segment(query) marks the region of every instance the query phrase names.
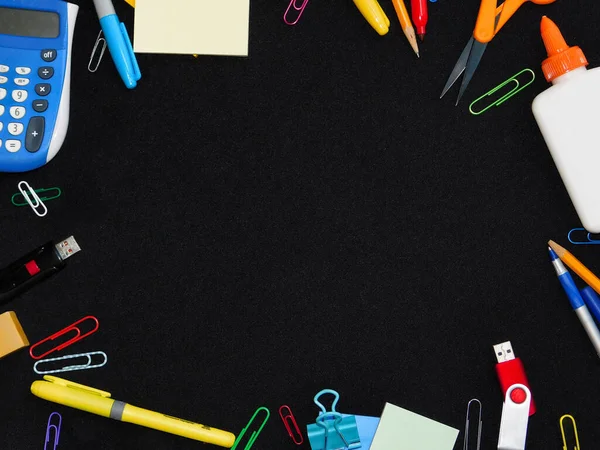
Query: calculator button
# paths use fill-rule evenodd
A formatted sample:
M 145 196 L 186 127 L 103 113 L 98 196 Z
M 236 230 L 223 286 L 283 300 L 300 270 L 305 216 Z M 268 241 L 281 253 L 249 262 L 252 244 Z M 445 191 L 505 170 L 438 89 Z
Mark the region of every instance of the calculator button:
M 0 76 L 0 84 L 4 84 L 8 82 L 8 78 L 4 76 Z
M 50 79 L 54 74 L 54 69 L 51 67 L 40 67 L 38 70 L 38 76 L 42 79 L 47 80 L 45 79 Z
M 6 126 L 8 127 L 8 131 L 11 135 L 15 136 L 20 135 L 23 131 L 24 127 L 22 123 L 10 123 Z
M 56 58 L 57 54 L 56 50 L 52 49 L 45 49 L 41 51 L 41 57 L 44 61 L 49 62 L 53 62 Z
M 9 67 L 5 65 L 0 65 L 0 73 L 5 73 L 9 71 Z
M 12 118 L 18 119 L 22 118 L 25 114 L 26 113 L 26 109 L 24 107 L 20 106 L 14 106 L 10 108 L 10 114 Z
M 27 67 L 17 67 L 15 70 L 18 75 L 27 75 L 31 73 L 31 68 Z
M 44 117 L 39 116 L 31 118 L 28 125 L 27 132 L 25 140 L 25 148 L 30 152 L 37 152 L 40 148 L 43 140 L 45 128 L 45 121 Z
M 6 97 L 7 93 L 6 89 L 2 88 L 0 88 L 0 100 L 4 99 Z
M 12 97 L 14 101 L 19 102 L 24 102 L 27 98 L 29 93 L 25 90 L 15 90 L 13 91 L 12 92 Z M 0 94 L 0 100 L 1 98 L 1 92 Z
M 3 115 L 5 111 L 5 107 L 2 105 L 0 105 L 0 116 L 2 116 Z
M 28 84 L 29 84 L 30 80 L 27 78 L 15 78 L 14 81 L 16 85 L 20 86 L 24 86 Z
M 45 96 L 49 94 L 51 90 L 51 85 L 48 83 L 40 83 L 35 86 L 35 91 L 38 95 L 43 96 Z
M 48 101 L 44 99 L 39 99 L 41 100 L 35 100 L 32 102 L 32 106 L 35 111 L 40 113 L 46 111 L 48 107 Z
M 0 130 L 1 132 L 3 128 L 3 124 L 1 121 L 0 123 Z
M 17 152 L 21 147 L 21 141 L 17 140 L 6 140 L 5 145 L 6 149 L 10 152 Z

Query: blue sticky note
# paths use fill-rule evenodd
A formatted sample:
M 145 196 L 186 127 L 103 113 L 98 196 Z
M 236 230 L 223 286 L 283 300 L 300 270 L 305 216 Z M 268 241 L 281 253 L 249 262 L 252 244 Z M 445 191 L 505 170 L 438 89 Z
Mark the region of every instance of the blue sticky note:
M 358 430 L 361 443 L 361 450 L 369 450 L 374 437 L 376 431 L 380 421 L 380 418 L 376 417 L 355 415 Z M 343 414 L 343 416 L 348 416 L 348 414 Z

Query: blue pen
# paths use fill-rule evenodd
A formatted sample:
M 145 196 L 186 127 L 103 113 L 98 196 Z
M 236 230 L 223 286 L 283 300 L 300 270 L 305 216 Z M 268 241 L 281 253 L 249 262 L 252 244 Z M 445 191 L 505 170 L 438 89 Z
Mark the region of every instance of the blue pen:
M 600 332 L 597 327 L 584 302 L 584 301 L 571 276 L 555 252 L 550 247 L 548 248 L 552 263 L 558 276 L 559 280 L 565 291 L 573 309 L 581 322 L 599 357 L 600 355 Z
M 141 74 L 131 43 L 130 39 L 124 24 L 119 21 L 113 6 L 110 0 L 93 0 L 96 9 L 109 51 L 117 69 L 127 88 L 132 89 L 136 87 L 137 81 L 141 78 Z

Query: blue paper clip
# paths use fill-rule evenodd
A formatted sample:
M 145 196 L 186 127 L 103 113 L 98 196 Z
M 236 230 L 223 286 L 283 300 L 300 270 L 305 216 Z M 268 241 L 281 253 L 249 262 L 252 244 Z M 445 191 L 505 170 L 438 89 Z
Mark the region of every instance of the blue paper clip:
M 48 421 L 45 440 L 44 450 L 48 450 L 49 449 L 48 445 L 51 441 L 50 437 L 52 429 L 54 431 L 54 437 L 52 446 L 50 450 L 56 450 L 58 447 L 60 432 L 62 421 L 62 417 L 58 412 L 54 412 L 50 414 Z M 56 425 L 52 423 L 53 416 L 58 416 L 58 424 Z
M 321 410 L 314 424 L 307 425 L 307 433 L 312 450 L 352 450 L 361 448 L 361 444 L 356 419 L 353 415 L 344 416 L 335 409 L 340 396 L 336 391 L 329 389 L 325 389 L 317 393 L 314 398 L 314 402 Z M 332 403 L 331 411 L 327 411 L 325 407 L 318 400 L 323 394 L 331 394 L 335 397 Z
M 254 413 L 247 424 L 242 430 L 235 441 L 233 447 L 231 447 L 231 450 L 236 450 L 242 438 L 251 426 L 253 423 L 256 417 L 261 411 L 265 411 L 266 415 L 263 421 L 257 431 L 253 431 L 244 449 L 245 450 L 250 450 L 252 446 L 258 437 L 264 427 L 270 416 L 270 411 L 265 407 L 259 407 Z
M 579 245 L 596 245 L 600 244 L 600 239 L 592 239 L 592 233 L 587 232 L 584 228 L 574 228 L 569 231 L 568 235 L 568 239 L 572 244 Z M 578 239 L 572 237 L 572 233 L 582 234 L 586 234 L 585 241 L 583 237 Z

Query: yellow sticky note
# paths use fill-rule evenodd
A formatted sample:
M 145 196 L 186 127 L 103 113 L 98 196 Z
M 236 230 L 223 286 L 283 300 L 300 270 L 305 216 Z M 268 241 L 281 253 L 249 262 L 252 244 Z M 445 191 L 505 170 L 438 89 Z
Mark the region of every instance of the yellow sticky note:
M 249 10 L 250 0 L 135 0 L 134 51 L 140 53 L 162 53 L 248 56 Z

